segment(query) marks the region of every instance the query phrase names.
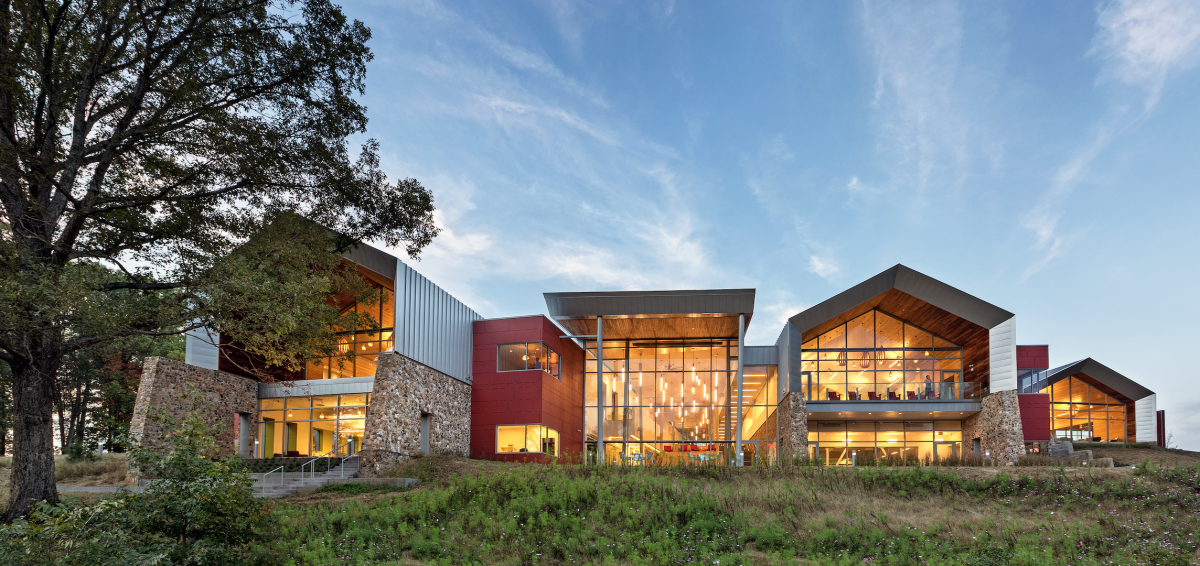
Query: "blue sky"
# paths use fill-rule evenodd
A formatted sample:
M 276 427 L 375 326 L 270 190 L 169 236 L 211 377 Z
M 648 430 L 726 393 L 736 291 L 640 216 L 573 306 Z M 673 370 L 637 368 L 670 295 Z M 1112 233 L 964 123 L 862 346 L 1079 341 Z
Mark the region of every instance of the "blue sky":
M 545 291 L 754 287 L 758 291 L 750 344 L 772 344 L 786 318 L 900 262 L 1016 313 L 1019 342 L 1050 345 L 1055 366 L 1090 356 L 1157 391 L 1175 438 L 1185 448 L 1200 449 L 1200 395 L 1193 362 L 1200 250 L 1196 218 L 1200 208 L 1200 2 L 1181 0 L 1148 2 L 836 2 L 604 2 L 354 2 L 344 9 L 374 31 L 365 104 L 390 177 L 415 177 L 434 192 L 442 233 L 413 266 L 488 318 L 543 313 Z

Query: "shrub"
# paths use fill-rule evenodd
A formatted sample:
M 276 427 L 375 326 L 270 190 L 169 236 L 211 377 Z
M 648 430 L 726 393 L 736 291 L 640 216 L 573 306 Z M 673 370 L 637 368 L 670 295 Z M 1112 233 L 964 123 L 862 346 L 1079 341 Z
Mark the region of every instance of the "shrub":
M 152 417 L 167 432 L 163 450 L 141 445 L 129 453 L 130 462 L 157 478 L 141 494 L 125 493 L 89 506 L 72 499 L 56 506 L 40 503 L 30 518 L 0 528 L 0 564 L 106 565 L 120 566 L 161 563 L 187 565 L 234 565 L 260 563 L 266 558 L 251 551 L 251 546 L 264 540 L 273 517 L 266 503 L 252 496 L 252 479 L 242 471 L 239 459 L 214 460 L 216 431 L 193 414 L 180 422 L 158 413 Z

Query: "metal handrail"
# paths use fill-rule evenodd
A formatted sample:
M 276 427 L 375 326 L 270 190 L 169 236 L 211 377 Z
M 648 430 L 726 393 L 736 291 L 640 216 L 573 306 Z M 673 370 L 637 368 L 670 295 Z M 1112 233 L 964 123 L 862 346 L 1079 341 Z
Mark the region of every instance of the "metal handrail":
M 302 465 L 300 470 L 302 480 L 305 469 L 309 464 L 313 465 L 310 474 L 310 479 L 315 479 L 315 462 L 322 458 L 328 459 L 336 456 L 339 451 L 353 443 L 353 439 L 348 441 L 330 450 L 318 455 Z M 329 469 L 328 463 L 326 470 L 327 472 Z
M 354 453 L 347 456 L 342 459 L 339 465 L 339 469 L 341 478 L 344 479 L 345 465 L 345 461 L 358 455 L 359 451 L 355 451 Z
M 281 474 L 280 478 L 281 480 L 280 487 L 282 488 L 284 484 L 285 474 L 282 470 L 285 470 L 283 465 L 268 472 L 264 473 L 261 479 L 262 485 L 261 495 L 265 495 L 266 482 L 266 478 L 270 473 L 274 473 L 279 470 Z

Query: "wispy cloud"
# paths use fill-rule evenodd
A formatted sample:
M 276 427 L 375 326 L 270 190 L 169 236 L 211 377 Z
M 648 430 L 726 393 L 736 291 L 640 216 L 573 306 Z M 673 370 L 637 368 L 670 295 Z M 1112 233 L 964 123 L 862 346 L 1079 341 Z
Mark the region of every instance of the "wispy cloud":
M 841 270 L 840 266 L 834 258 L 828 256 L 824 257 L 816 255 L 812 255 L 809 259 L 809 271 L 825 279 L 831 279 L 837 275 Z
M 1145 90 L 1145 103 L 1147 110 L 1157 104 L 1167 81 L 1172 74 L 1193 66 L 1197 61 L 1197 47 L 1200 43 L 1200 4 L 1192 0 L 1119 0 L 1104 4 L 1099 8 L 1097 33 L 1094 38 L 1091 53 L 1105 61 L 1099 80 L 1113 80 Z
M 876 68 L 876 81 L 873 103 L 881 118 L 880 148 L 898 160 L 892 171 L 893 182 L 925 189 L 939 169 L 965 167 L 970 140 L 971 120 L 959 110 L 956 88 L 960 66 L 963 32 L 960 9 L 955 2 L 932 0 L 908 3 L 865 1 L 862 6 L 862 24 L 869 51 Z
M 1136 88 L 1143 100 L 1142 112 L 1129 112 L 1126 97 L 1120 92 L 1112 92 L 1109 114 L 1088 136 L 1085 142 L 1056 171 L 1046 192 L 1035 207 L 1022 216 L 1021 225 L 1035 234 L 1034 258 L 1022 277 L 1023 282 L 1041 271 L 1067 252 L 1074 236 L 1064 234 L 1060 225 L 1063 205 L 1085 178 L 1092 164 L 1120 134 L 1149 118 L 1171 76 L 1195 65 L 1200 52 L 1200 4 L 1190 0 L 1120 0 L 1103 4 L 1098 8 L 1097 29 L 1089 54 L 1103 62 L 1097 78 L 1098 84 L 1118 83 Z

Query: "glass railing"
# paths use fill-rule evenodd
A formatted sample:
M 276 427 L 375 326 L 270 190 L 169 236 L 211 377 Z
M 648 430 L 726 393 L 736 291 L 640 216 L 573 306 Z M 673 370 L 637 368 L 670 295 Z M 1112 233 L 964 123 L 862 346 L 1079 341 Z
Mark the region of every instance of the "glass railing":
M 851 383 L 809 384 L 809 401 L 951 401 L 979 399 L 988 394 L 988 388 L 984 384 L 972 382 L 917 382 L 913 383 L 875 383 L 861 384 Z

